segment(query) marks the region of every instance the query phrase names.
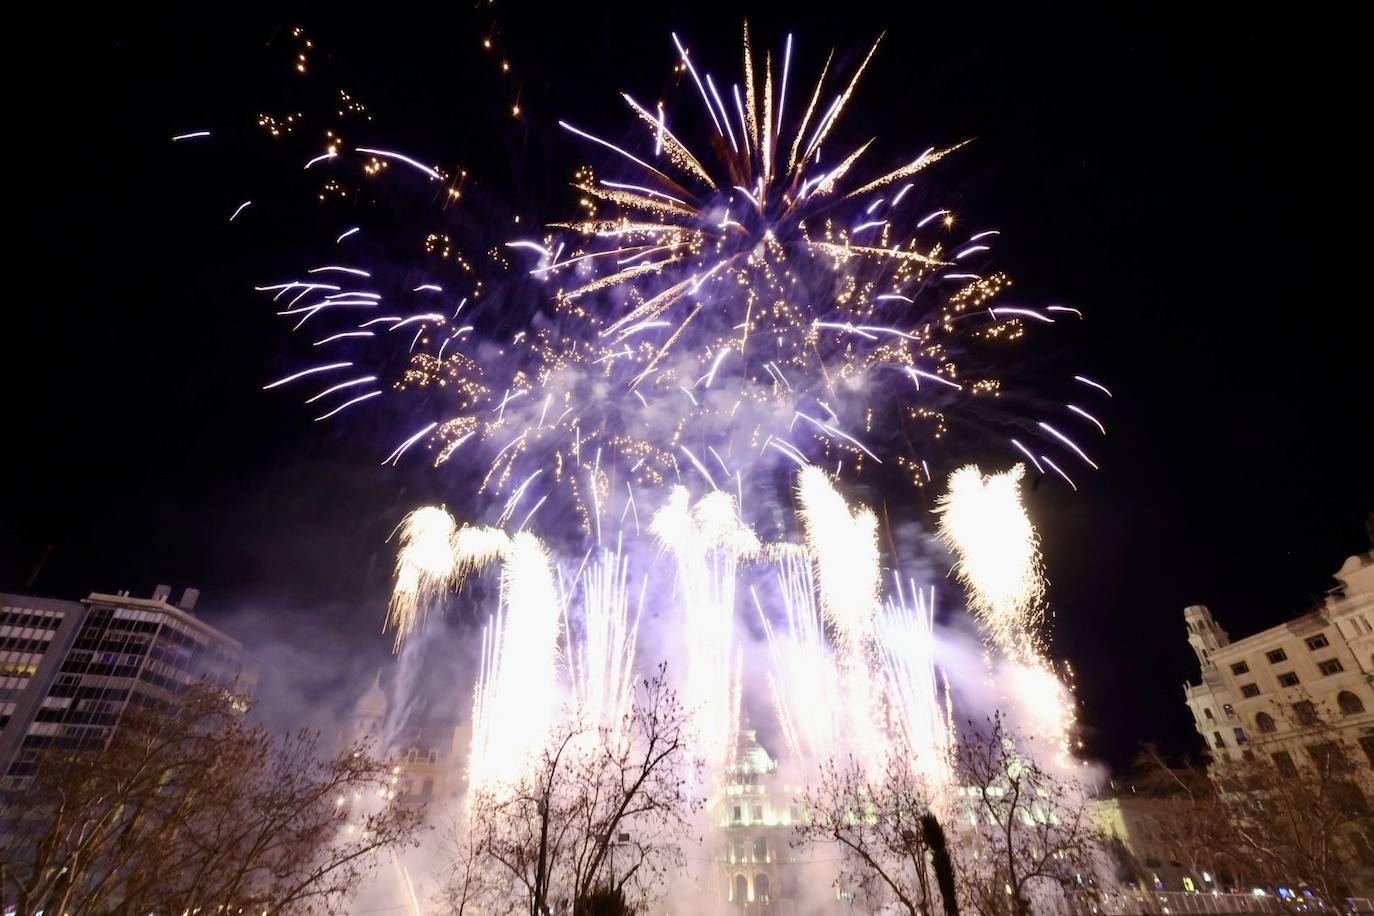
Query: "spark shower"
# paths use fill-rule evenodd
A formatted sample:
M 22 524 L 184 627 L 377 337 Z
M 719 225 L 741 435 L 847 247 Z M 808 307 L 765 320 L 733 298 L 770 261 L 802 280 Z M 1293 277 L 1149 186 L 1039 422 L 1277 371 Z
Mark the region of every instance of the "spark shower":
M 469 786 L 500 794 L 567 716 L 608 728 L 623 720 L 649 649 L 675 646 L 671 675 L 688 709 L 710 792 L 731 764 L 751 669 L 762 670 L 769 707 L 788 757 L 810 766 L 843 747 L 872 768 L 899 754 L 935 789 L 948 785 L 955 698 L 936 652 L 936 584 L 883 571 L 877 516 L 848 492 L 853 485 L 937 489 L 938 538 L 952 553 L 991 666 L 1031 713 L 1032 726 L 1068 754 L 1073 700 L 1048 660 L 1043 638 L 1044 584 L 1036 535 L 1020 501 L 1020 481 L 1031 468 L 1054 486 L 1077 489 L 1075 467 L 1097 469 L 1080 437 L 1106 435 L 1094 404 L 1112 393 L 1082 374 L 1045 385 L 1014 356 L 1027 341 L 1084 317 L 1077 308 L 1011 300 L 1012 280 L 992 264 L 998 229 L 963 223 L 931 177 L 965 142 L 893 157 L 865 123 L 846 123 L 881 38 L 862 55 L 803 55 L 790 35 L 759 54 L 745 25 L 739 75 L 718 79 L 679 35 L 668 36 L 663 97 L 646 102 L 626 91 L 610 106 L 571 112 L 555 126 L 594 161 L 575 170 L 568 212 L 549 214 L 534 233 L 510 223 L 485 227 L 502 238 L 476 257 L 448 232 L 415 230 L 423 260 L 401 266 L 352 221 L 329 226 L 300 274 L 259 286 L 314 358 L 264 388 L 299 393 L 320 422 L 343 422 L 372 410 L 407 423 L 382 464 L 429 462 L 475 510 L 466 522 L 439 506 L 418 507 L 399 524 L 395 587 L 385 621 L 397 644 L 424 638 L 426 617 L 473 575 L 499 575 L 499 599 L 489 612 L 473 698 Z M 366 106 L 345 91 L 303 169 L 325 207 L 365 184 L 455 205 L 468 177 L 356 134 L 375 134 Z M 965 461 L 971 443 L 1001 443 L 1011 466 L 988 475 Z M 273 139 L 305 134 L 308 118 L 296 113 L 258 119 Z M 186 131 L 175 142 L 212 142 L 211 131 Z M 313 44 L 297 29 L 302 73 Z

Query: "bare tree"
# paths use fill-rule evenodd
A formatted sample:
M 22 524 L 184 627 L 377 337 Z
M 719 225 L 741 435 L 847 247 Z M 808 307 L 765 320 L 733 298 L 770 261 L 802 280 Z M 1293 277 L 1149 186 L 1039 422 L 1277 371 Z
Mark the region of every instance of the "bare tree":
M 1238 759 L 1218 755 L 1205 769 L 1188 764 L 1173 767 L 1148 746 L 1140 759 L 1143 770 L 1142 784 L 1153 800 L 1142 818 L 1160 841 L 1168 846 L 1195 876 L 1205 872 L 1229 876 L 1235 884 L 1245 878 L 1310 887 L 1329 901 L 1374 890 L 1374 773 L 1363 757 L 1362 747 L 1313 704 L 1299 702 L 1296 713 L 1274 705 L 1272 711 L 1287 722 L 1280 730 L 1271 718 L 1268 733 L 1278 737 L 1249 745 Z
M 983 916 L 1030 916 L 1034 899 L 1036 912 L 1044 911 L 1078 894 L 1078 877 L 1092 873 L 1099 840 L 1089 818 L 1086 794 L 1076 781 L 1051 772 L 1035 759 L 1033 740 L 1011 734 L 997 713 L 980 729 L 972 729 L 960 744 L 956 764 L 956 779 L 962 787 L 971 825 L 963 830 L 963 855 L 959 856 L 960 888 L 967 905 Z
M 794 828 L 797 845 L 827 844 L 839 847 L 842 853 L 841 885 L 853 888 L 874 903 L 892 899 L 910 916 L 926 916 L 936 907 L 939 895 L 933 892 L 924 819 L 930 815 L 929 793 L 923 780 L 911 770 L 910 755 L 889 757 L 881 773 L 870 775 L 853 757 L 840 764 L 832 760 L 822 765 L 815 781 L 803 793 L 805 816 Z
M 1172 766 L 1153 745 L 1146 745 L 1135 762 L 1141 777 L 1135 791 L 1147 802 L 1135 816 L 1161 847 L 1166 848 L 1179 864 L 1196 878 L 1204 874 L 1229 877 L 1235 883 L 1243 877 L 1251 860 L 1242 850 L 1241 837 L 1233 822 L 1233 805 L 1219 792 L 1207 769 L 1187 760 Z
M 413 842 L 418 820 L 392 797 L 390 772 L 358 746 L 329 761 L 319 757 L 316 736 L 304 732 L 279 740 L 245 724 L 242 705 L 234 698 L 207 685 L 195 685 L 170 703 L 129 707 L 105 748 L 47 751 L 32 786 L 5 799 L 5 822 L 2 826 L 5 893 L 24 912 L 135 914 L 222 910 L 336 913 L 374 864 L 376 851 Z
M 1240 855 L 1253 862 L 1264 875 L 1313 888 L 1330 902 L 1374 887 L 1374 771 L 1351 734 L 1331 726 L 1330 718 L 1314 705 L 1298 703 L 1283 740 L 1265 745 L 1248 758 L 1214 760 L 1209 771 L 1220 802 L 1228 811 Z
M 689 834 L 691 816 L 702 804 L 690 791 L 694 773 L 702 764 L 690 756 L 683 708 L 666 684 L 662 666 L 655 677 L 642 682 L 631 709 L 620 722 L 608 727 L 588 727 L 575 721 L 558 729 L 535 763 L 515 784 L 494 792 L 474 792 L 468 799 L 466 849 L 474 864 L 501 873 L 531 914 L 543 914 L 581 904 L 609 905 L 609 901 L 646 902 L 661 893 L 666 877 L 682 865 L 681 841 Z
M 453 916 L 466 916 L 470 913 L 492 914 L 496 916 L 513 913 L 523 908 L 524 901 L 512 893 L 510 877 L 506 871 L 490 868 L 481 838 L 472 834 L 469 828 L 470 819 L 467 813 L 460 811 L 454 814 L 441 836 L 439 881 L 433 903 L 438 909 Z

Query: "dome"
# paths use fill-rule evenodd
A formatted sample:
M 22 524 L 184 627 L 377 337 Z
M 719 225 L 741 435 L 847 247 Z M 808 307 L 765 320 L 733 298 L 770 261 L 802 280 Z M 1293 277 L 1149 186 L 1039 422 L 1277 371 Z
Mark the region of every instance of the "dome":
M 380 671 L 378 671 L 373 683 L 354 705 L 354 718 L 383 718 L 387 712 L 388 702 L 386 696 L 380 684 Z
M 1360 569 L 1369 563 L 1368 555 L 1353 555 L 1348 557 L 1336 574 L 1337 577 L 1343 577 Z

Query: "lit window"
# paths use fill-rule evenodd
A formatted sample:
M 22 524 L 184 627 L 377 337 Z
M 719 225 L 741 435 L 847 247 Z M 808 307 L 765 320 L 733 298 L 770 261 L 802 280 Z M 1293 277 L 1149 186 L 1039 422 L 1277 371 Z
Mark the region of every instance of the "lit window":
M 1327 676 L 1335 674 L 1343 671 L 1343 666 L 1340 660 L 1334 658 L 1319 662 L 1318 666 L 1322 675 Z
M 1325 634 L 1320 634 L 1306 639 L 1306 644 L 1309 650 L 1317 650 L 1328 646 L 1329 642 Z
M 1277 663 L 1287 660 L 1286 652 L 1282 649 L 1277 649 L 1266 653 L 1267 660 L 1271 663 Z
M 1286 672 L 1288 673 L 1279 674 L 1277 679 L 1280 686 L 1287 687 L 1292 687 L 1299 684 L 1299 678 L 1297 674 L 1293 672 Z
M 1230 704 L 1223 704 L 1223 709 L 1225 714 L 1227 718 L 1234 718 L 1235 714 L 1233 706 Z

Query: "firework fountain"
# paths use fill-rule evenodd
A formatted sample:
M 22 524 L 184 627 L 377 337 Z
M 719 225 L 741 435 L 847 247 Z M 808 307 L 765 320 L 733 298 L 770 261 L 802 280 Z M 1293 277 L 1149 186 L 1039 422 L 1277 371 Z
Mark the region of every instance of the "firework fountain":
M 427 614 L 484 567 L 499 566 L 500 595 L 483 632 L 482 662 L 473 693 L 469 786 L 497 793 L 518 779 L 557 724 L 571 715 L 609 728 L 626 718 L 636 674 L 659 659 L 646 657 L 640 623 L 655 620 L 654 646 L 680 646 L 672 672 L 706 768 L 703 794 L 718 789 L 737 742 L 750 632 L 761 632 L 767 696 L 788 755 L 805 766 L 845 749 L 874 771 L 899 754 L 934 788 L 950 784 L 954 697 L 937 659 L 934 584 L 883 572 L 878 518 L 846 489 L 897 482 L 925 491 L 962 443 L 1001 441 L 1012 458 L 1076 488 L 1062 464 L 1097 465 L 1064 429 L 1106 430 L 1088 409 L 1064 401 L 1048 419 L 1015 411 L 1024 400 L 996 374 L 1004 353 L 1031 334 L 1083 316 L 1070 307 L 1008 303 L 1009 277 L 988 266 L 997 229 L 965 230 L 925 177 L 962 143 L 930 149 L 877 170 L 875 140 L 846 141 L 842 121 L 879 43 L 848 68 L 827 56 L 812 84 L 799 85 L 792 36 L 759 56 L 745 27 L 740 82 L 717 80 L 673 34 L 675 94 L 653 105 L 621 94 L 631 132 L 614 141 L 567 120 L 558 126 L 605 166 L 577 170 L 575 215 L 550 219 L 541 234 L 504 239 L 478 266 L 458 256 L 462 293 L 444 275 L 397 282 L 383 265 L 340 259 L 259 288 L 322 358 L 264 387 L 302 391 L 322 422 L 389 407 L 412 422 L 383 463 L 423 460 L 473 483 L 474 523 L 462 523 L 441 506 L 419 507 L 400 523 L 394 594 L 385 620 L 399 646 L 424 634 Z M 1041 633 L 1045 588 L 1035 533 L 1019 499 L 1024 464 L 996 474 L 961 466 L 936 504 L 940 540 L 948 547 L 1006 694 L 1024 699 L 1030 723 L 1068 753 L 1073 700 L 1048 661 Z M 359 165 L 364 175 L 460 193 L 462 178 L 382 145 L 346 145 L 335 133 L 306 169 Z M 516 326 L 483 308 L 501 274 L 532 288 L 544 304 Z M 1111 395 L 1098 381 L 1076 375 L 1067 386 L 1093 398 Z M 796 522 L 770 541 L 759 533 L 778 525 L 791 501 Z M 447 253 L 448 238 L 429 233 L 424 246 Z M 357 227 L 333 240 L 345 251 Z

